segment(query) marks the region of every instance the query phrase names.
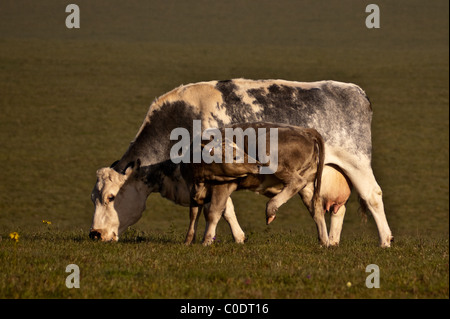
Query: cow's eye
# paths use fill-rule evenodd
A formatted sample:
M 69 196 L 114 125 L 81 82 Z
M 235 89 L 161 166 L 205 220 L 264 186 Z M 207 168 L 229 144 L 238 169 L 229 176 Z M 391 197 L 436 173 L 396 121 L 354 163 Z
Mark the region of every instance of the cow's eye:
M 111 194 L 111 196 L 110 194 L 107 198 L 109 202 L 113 202 L 115 198 L 115 196 Z

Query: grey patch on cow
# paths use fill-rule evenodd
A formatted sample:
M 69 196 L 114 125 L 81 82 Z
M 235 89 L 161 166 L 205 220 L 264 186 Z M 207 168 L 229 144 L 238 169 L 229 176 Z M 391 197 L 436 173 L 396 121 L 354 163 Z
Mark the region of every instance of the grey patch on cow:
M 335 125 L 342 130 L 336 131 L 331 127 L 327 134 L 335 134 L 338 144 L 355 153 L 363 154 L 370 159 L 372 151 L 371 136 L 370 134 L 371 130 L 372 110 L 370 102 L 366 94 L 357 86 L 353 85 L 349 85 L 344 88 L 330 86 L 326 84 L 323 88 L 324 93 L 330 97 L 330 103 L 332 107 L 329 108 L 330 118 L 334 119 Z
M 358 87 L 353 85 L 339 86 L 330 81 L 316 87 L 306 89 L 296 86 L 271 84 L 268 88 L 247 89 L 247 94 L 255 99 L 253 103 L 261 107 L 261 111 L 256 114 L 260 120 L 313 128 L 319 131 L 328 145 L 342 146 L 353 153 L 371 157 L 371 146 L 370 129 L 371 118 L 372 114 L 370 104 L 365 93 Z
M 347 84 L 331 81 L 318 82 L 317 87 L 304 88 L 300 86 L 292 85 L 274 84 L 257 88 L 249 89 L 245 92 L 261 110 L 255 113 L 250 105 L 243 102 L 243 97 L 238 94 L 239 88 L 233 80 L 217 82 L 216 87 L 222 94 L 223 103 L 219 106 L 231 119 L 231 123 L 242 123 L 260 121 L 288 124 L 305 127 L 314 128 L 321 134 L 328 145 L 341 147 L 354 154 L 360 154 L 371 159 L 371 145 L 370 126 L 372 114 L 370 104 L 363 90 L 355 85 Z
M 148 120 L 136 138 L 130 145 L 128 149 L 114 169 L 119 172 L 130 162 L 140 158 L 144 165 L 155 164 L 169 159 L 169 153 L 171 148 L 177 141 L 170 140 L 171 131 L 176 128 L 182 127 L 187 129 L 192 137 L 193 124 L 193 120 L 202 118 L 201 113 L 195 113 L 195 108 L 184 101 L 180 100 L 172 102 L 166 102 L 158 109 L 150 114 Z M 150 159 L 149 154 L 152 156 Z
M 271 122 L 290 124 L 301 126 L 305 126 L 316 113 L 321 111 L 323 107 L 323 95 L 319 89 L 315 88 L 308 90 L 297 87 L 274 84 L 268 87 L 267 91 L 263 88 L 247 90 L 247 93 L 255 99 L 254 103 L 259 105 L 263 108 L 259 115 L 263 120 L 270 119 Z
M 210 112 L 210 117 L 216 121 L 217 125 L 217 127 L 223 127 L 225 124 L 222 119 L 218 118 L 220 117 L 218 116 L 212 112 Z M 220 108 L 219 104 L 218 102 L 216 108 L 218 109 Z
M 218 107 L 225 108 L 227 115 L 231 118 L 233 123 L 239 123 L 252 122 L 258 120 L 252 108 L 249 104 L 243 102 L 242 97 L 237 94 L 237 86 L 231 79 L 226 81 L 218 81 L 216 85 L 216 89 L 221 92 L 223 100 L 223 104 Z

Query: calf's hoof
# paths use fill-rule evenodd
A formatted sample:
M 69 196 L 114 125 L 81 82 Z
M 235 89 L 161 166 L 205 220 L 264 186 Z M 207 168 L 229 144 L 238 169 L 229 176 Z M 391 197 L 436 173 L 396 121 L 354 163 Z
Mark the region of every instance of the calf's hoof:
M 208 237 L 204 238 L 203 242 L 202 243 L 203 246 L 208 246 L 214 243 L 215 237 L 206 236 Z
M 195 242 L 195 235 L 193 234 L 188 234 L 185 239 L 184 244 L 186 245 L 190 245 Z
M 266 224 L 269 225 L 276 217 L 276 215 L 272 215 L 272 216 L 267 217 Z

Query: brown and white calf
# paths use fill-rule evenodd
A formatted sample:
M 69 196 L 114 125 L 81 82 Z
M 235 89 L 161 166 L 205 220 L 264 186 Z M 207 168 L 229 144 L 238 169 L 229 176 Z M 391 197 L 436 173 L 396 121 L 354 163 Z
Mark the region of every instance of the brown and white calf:
M 244 163 L 226 163 L 225 161 L 208 163 L 181 163 L 181 174 L 191 185 L 191 200 L 190 209 L 191 227 L 195 227 L 202 206 L 206 203 L 210 203 L 209 211 L 205 213 L 207 224 L 203 244 L 211 244 L 215 235 L 216 226 L 226 208 L 227 200 L 235 190 L 247 189 L 271 197 L 266 206 L 266 219 L 268 224 L 275 218 L 278 208 L 298 193 L 307 207 L 316 223 L 320 242 L 328 246 L 328 235 L 320 195 L 321 178 L 324 165 L 324 143 L 322 137 L 316 130 L 286 125 L 259 122 L 255 123 L 238 124 L 230 127 L 234 129 L 238 127 L 245 131 L 249 128 L 258 129 L 277 129 L 277 169 L 271 174 L 261 174 L 261 157 L 259 151 L 256 161 L 249 161 L 255 154 L 249 155 L 250 142 L 244 143 Z M 260 139 L 265 137 L 266 151 L 274 140 L 267 136 L 273 134 L 271 130 L 267 135 L 256 134 L 256 144 L 261 145 Z M 221 128 L 222 140 L 226 141 L 225 129 Z M 225 141 L 222 146 L 222 156 L 225 158 Z M 234 155 L 236 160 L 237 149 L 236 145 Z M 202 148 L 206 148 L 203 143 Z

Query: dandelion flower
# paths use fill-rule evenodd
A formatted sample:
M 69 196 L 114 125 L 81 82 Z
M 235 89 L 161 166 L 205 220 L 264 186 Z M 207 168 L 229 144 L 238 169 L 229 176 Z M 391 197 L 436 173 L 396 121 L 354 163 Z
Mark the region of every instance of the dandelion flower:
M 17 232 L 13 232 L 9 234 L 9 235 L 11 239 L 16 241 L 17 243 L 18 241 L 20 236 L 19 235 Z

